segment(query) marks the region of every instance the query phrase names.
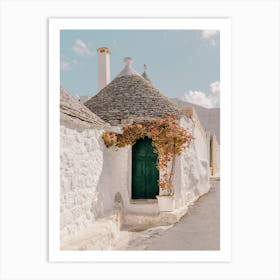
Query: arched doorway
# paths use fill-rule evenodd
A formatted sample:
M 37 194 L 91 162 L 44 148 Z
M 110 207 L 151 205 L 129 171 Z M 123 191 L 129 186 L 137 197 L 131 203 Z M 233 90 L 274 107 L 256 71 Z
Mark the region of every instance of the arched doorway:
M 146 137 L 143 139 L 139 139 L 136 144 L 132 148 L 132 199 L 155 199 L 159 193 L 158 182 L 159 176 L 159 172 L 156 167 L 158 158 L 156 153 L 153 152 L 152 140 Z

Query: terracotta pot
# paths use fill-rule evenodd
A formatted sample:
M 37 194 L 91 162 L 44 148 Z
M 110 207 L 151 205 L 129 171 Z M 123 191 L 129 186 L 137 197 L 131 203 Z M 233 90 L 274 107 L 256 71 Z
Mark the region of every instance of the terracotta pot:
M 175 207 L 175 196 L 160 195 L 156 196 L 156 197 L 158 201 L 158 205 L 160 213 L 161 212 L 170 212 L 174 211 Z

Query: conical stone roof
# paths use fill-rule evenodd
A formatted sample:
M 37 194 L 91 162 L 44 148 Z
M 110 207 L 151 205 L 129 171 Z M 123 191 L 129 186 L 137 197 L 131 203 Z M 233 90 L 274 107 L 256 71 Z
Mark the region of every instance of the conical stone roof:
M 70 125 L 75 126 L 75 125 L 88 128 L 96 128 L 100 129 L 111 126 L 93 113 L 86 107 L 73 97 L 62 87 L 60 87 L 60 120 L 62 124 L 66 124 Z
M 113 125 L 128 123 L 132 121 L 140 121 L 166 117 L 168 115 L 176 117 L 180 117 L 180 113 L 177 107 L 166 97 L 157 90 L 150 82 L 146 80 L 133 69 L 130 69 L 131 65 L 131 61 L 130 59 L 124 70 L 122 70 L 120 74 L 97 94 L 87 101 L 84 105 L 101 118 Z

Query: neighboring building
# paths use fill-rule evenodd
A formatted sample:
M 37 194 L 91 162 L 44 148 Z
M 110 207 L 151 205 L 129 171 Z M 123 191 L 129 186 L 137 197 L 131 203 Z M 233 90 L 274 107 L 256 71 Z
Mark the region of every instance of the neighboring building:
M 207 140 L 208 152 L 208 158 L 210 169 L 210 176 L 216 177 L 220 178 L 220 146 L 217 140 L 216 135 L 211 133 L 211 131 L 206 131 L 204 127 L 201 122 L 199 117 L 194 106 L 192 107 L 182 107 L 181 110 L 183 112 L 188 116 L 192 118 L 193 121 L 197 126 L 200 130 L 202 134 Z M 213 129 L 212 132 L 213 133 Z
M 65 126 L 82 127 L 87 128 L 102 129 L 111 126 L 101 119 L 84 106 L 76 99 L 70 94 L 62 87 L 60 87 L 60 122 L 61 126 Z
M 208 131 L 210 131 L 211 135 L 215 134 L 217 139 L 218 143 L 220 143 L 220 108 L 205 108 L 201 106 L 191 103 L 182 100 L 177 98 L 170 98 L 171 101 L 177 106 L 182 109 L 187 108 L 193 107 L 195 109 L 199 119 L 204 128 Z

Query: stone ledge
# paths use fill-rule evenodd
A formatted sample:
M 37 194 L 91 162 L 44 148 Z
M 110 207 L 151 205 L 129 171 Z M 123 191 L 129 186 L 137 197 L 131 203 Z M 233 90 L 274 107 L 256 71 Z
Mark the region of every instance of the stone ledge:
M 121 215 L 120 211 L 113 211 L 110 213 L 108 213 L 106 217 L 101 218 L 97 220 L 91 225 L 86 229 L 73 237 L 66 240 L 62 240 L 60 248 L 63 250 L 106 250 L 110 249 L 111 245 L 115 240 L 119 238 L 120 234 L 121 220 Z

